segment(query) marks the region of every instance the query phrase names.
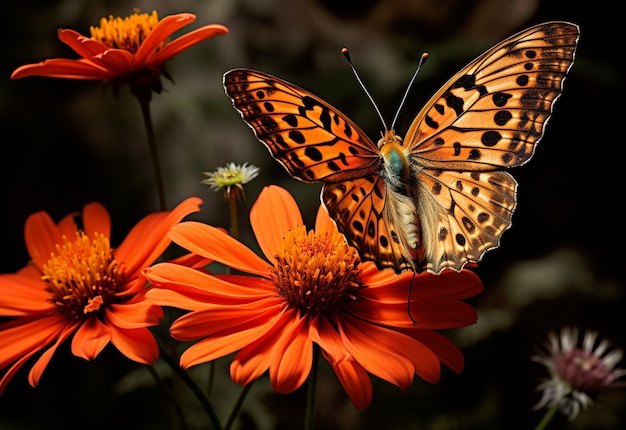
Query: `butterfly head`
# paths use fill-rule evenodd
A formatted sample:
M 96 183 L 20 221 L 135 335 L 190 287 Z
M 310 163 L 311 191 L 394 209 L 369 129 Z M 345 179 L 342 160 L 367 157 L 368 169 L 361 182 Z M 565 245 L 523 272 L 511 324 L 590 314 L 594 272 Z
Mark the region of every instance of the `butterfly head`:
M 403 141 L 401 137 L 395 134 L 395 130 L 391 129 L 392 130 L 386 130 L 378 141 L 377 144 L 379 150 L 382 150 L 382 148 L 389 144 L 393 146 L 403 146 Z

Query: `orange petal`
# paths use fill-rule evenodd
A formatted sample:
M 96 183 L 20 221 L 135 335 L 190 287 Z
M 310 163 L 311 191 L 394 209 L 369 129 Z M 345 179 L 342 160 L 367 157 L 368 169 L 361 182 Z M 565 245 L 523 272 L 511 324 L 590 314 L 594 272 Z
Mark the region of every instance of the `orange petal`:
M 340 330 L 344 342 L 350 352 L 364 368 L 382 378 L 404 389 L 411 383 L 414 371 L 427 382 L 434 383 L 438 381 L 440 376 L 440 361 L 436 354 L 427 346 L 411 337 L 397 331 L 365 323 L 355 318 L 346 315 L 341 319 Z M 412 369 L 409 376 L 405 372 L 405 367 L 409 362 Z M 377 361 L 376 354 L 380 354 Z
M 35 354 L 55 340 L 59 343 L 66 338 L 62 335 L 66 332 L 71 333 L 74 329 L 74 325 L 67 326 L 65 318 L 56 314 L 47 317 L 39 318 L 19 318 L 0 324 L 0 335 L 2 339 L 0 346 L 0 369 L 5 369 L 9 364 L 14 363 L 4 374 L 0 382 L 0 395 L 2 393 L 11 379 L 24 364 Z M 46 361 L 33 377 L 32 384 L 36 385 L 41 373 L 45 367 Z
M 439 357 L 440 361 L 456 373 L 460 374 L 464 366 L 464 358 L 462 353 L 458 347 L 450 340 L 441 334 L 431 330 L 408 330 L 403 332 L 412 337 L 422 344 L 426 345 Z
M 157 343 L 154 337 L 149 330 L 145 328 L 131 329 L 120 328 L 114 325 L 106 325 L 110 328 L 111 338 L 111 343 L 123 354 L 130 359 L 137 362 L 145 364 L 151 364 L 158 359 L 159 352 Z
M 315 232 L 321 232 L 325 230 L 332 230 L 336 231 L 337 229 L 335 222 L 331 219 L 325 206 L 321 204 L 318 210 L 315 223 Z
M 411 306 L 411 313 L 414 319 L 418 321 L 423 321 L 420 328 L 433 329 L 446 329 L 464 327 L 470 325 L 475 324 L 477 320 L 477 315 L 475 309 L 467 303 L 457 301 L 453 302 L 448 300 L 436 300 L 432 301 L 421 302 Z
M 246 367 L 241 374 L 249 376 L 251 372 L 256 375 L 264 372 L 269 366 L 269 349 L 266 339 L 273 334 L 281 320 L 281 314 L 276 315 L 276 309 L 272 309 L 273 315 L 258 320 L 255 325 L 247 328 L 235 327 L 230 327 L 227 332 L 204 339 L 191 346 L 181 355 L 180 364 L 185 368 L 198 364 L 210 361 L 230 354 L 242 348 L 246 349 L 244 360 L 250 358 L 251 369 Z M 233 376 L 233 364 L 237 370 L 240 366 L 233 363 L 231 367 L 231 377 Z M 232 378 L 237 383 L 245 383 L 238 379 Z M 262 363 L 259 368 L 254 369 L 258 363 Z M 177 329 L 173 323 L 172 332 Z M 240 356 L 241 352 L 234 359 Z M 248 378 L 243 379 L 249 382 Z
M 248 273 L 265 277 L 269 277 L 270 264 L 258 256 L 250 249 L 220 229 L 198 222 L 188 221 L 173 227 L 169 233 L 169 237 L 177 244 L 194 253 L 224 264 L 229 267 Z
M 250 210 L 250 219 L 251 225 L 258 243 L 264 254 L 268 260 L 273 261 L 279 249 L 282 240 L 288 231 L 303 224 L 301 213 L 296 202 L 289 192 L 283 188 L 276 186 L 267 186 L 261 192 L 258 198 Z
M 274 345 L 283 332 L 286 325 L 294 318 L 293 311 L 280 313 L 272 322 L 272 326 L 266 328 L 265 334 L 255 339 L 251 342 L 238 353 L 231 364 L 230 371 L 231 377 L 235 383 L 245 385 L 249 384 L 263 374 L 273 364 L 274 354 Z
M 0 314 L 3 316 L 23 316 L 48 313 L 55 309 L 55 306 L 49 302 L 50 294 L 45 290 L 46 286 L 45 282 L 41 280 L 39 271 L 39 278 L 34 278 L 17 274 L 8 274 L 0 275 L 0 289 L 4 292 L 0 297 Z
M 264 374 L 270 365 L 270 349 L 265 343 L 257 342 L 245 347 L 237 354 L 231 363 L 230 368 L 230 376 L 234 383 L 244 385 L 248 385 Z
M 398 386 L 402 389 L 406 389 L 412 382 L 415 371 L 410 355 L 415 353 L 417 343 L 411 338 L 395 331 L 383 328 L 344 316 L 338 323 L 342 340 L 349 353 L 369 372 L 389 382 Z
M 159 288 L 169 288 L 208 303 L 225 304 L 238 304 L 276 296 L 274 285 L 257 278 L 249 279 L 247 284 L 239 285 L 235 282 L 229 282 L 230 278 L 236 280 L 240 278 L 230 276 L 216 277 L 202 271 L 168 263 L 160 263 L 145 270 L 145 274 L 149 281 Z
M 358 362 L 351 360 L 347 360 L 331 365 L 337 377 L 356 409 L 363 409 L 368 407 L 372 399 L 373 391 L 371 381 L 368 373 Z
M 53 315 L 39 318 L 20 318 L 11 320 L 0 324 L 0 335 L 2 338 L 0 345 L 0 369 L 2 369 L 15 360 L 32 350 L 38 351 L 57 338 L 63 330 L 66 323 L 65 318 L 54 313 Z
M 237 333 L 258 328 L 277 318 L 280 313 L 282 303 L 275 299 L 268 299 L 255 304 L 232 306 L 207 306 L 203 309 L 186 314 L 178 318 L 172 325 L 170 331 L 173 337 L 182 341 L 186 341 L 209 337 L 214 337 L 216 343 L 227 337 Z M 248 343 L 257 339 L 259 337 L 250 337 Z
M 307 323 L 308 319 L 298 317 L 294 310 L 294 317 L 290 319 L 281 331 L 279 336 L 273 344 L 273 348 L 270 367 L 270 379 L 274 391 L 281 393 L 290 393 L 301 387 L 303 383 L 307 380 L 311 370 L 313 354 L 313 344 L 308 335 L 309 328 Z
M 110 304 L 106 309 L 106 316 L 115 326 L 126 329 L 132 329 L 141 328 L 158 325 L 163 316 L 163 312 L 160 307 L 146 301 L 141 301 L 134 303 Z
M 446 271 L 439 275 L 425 273 L 413 276 L 412 272 L 408 271 L 396 276 L 391 269 L 375 272 L 368 270 L 362 270 L 362 276 L 363 282 L 367 287 L 360 292 L 365 297 L 387 303 L 405 303 L 409 300 L 414 301 L 420 301 L 435 298 L 463 299 L 475 296 L 483 290 L 482 283 L 476 274 L 470 271 L 464 270 L 460 272 L 455 272 L 451 270 Z
M 61 219 L 57 224 L 57 226 L 61 234 L 66 237 L 70 240 L 76 239 L 76 232 L 78 231 L 78 227 L 76 223 L 76 217 L 80 216 L 80 213 L 76 212 L 72 212 Z
M 228 29 L 222 25 L 215 24 L 211 25 L 207 25 L 180 36 L 180 37 L 168 43 L 161 49 L 157 51 L 150 61 L 152 64 L 161 64 L 170 58 L 187 49 L 205 40 L 218 35 L 223 35 L 228 33 Z
M 315 317 L 314 321 L 310 324 L 309 335 L 312 341 L 317 343 L 326 355 L 327 360 L 331 363 L 338 363 L 342 361 L 352 359 L 352 357 L 347 351 L 337 331 L 326 317 Z
M 407 301 L 395 303 L 389 303 L 364 299 L 357 302 L 353 302 L 348 305 L 350 312 L 363 320 L 378 324 L 383 324 L 387 326 L 412 328 L 416 320 L 420 329 L 442 329 L 462 327 L 476 323 L 477 317 L 476 312 L 469 304 L 450 298 L 414 300 L 409 310 Z
M 88 60 L 80 59 L 76 60 L 62 59 L 51 59 L 41 62 L 22 66 L 13 71 L 11 75 L 11 79 L 19 79 L 31 76 L 37 76 L 59 78 L 89 80 L 108 80 L 113 76 L 110 71 Z
M 181 28 L 190 24 L 197 18 L 194 14 L 187 13 L 178 14 L 167 16 L 160 20 L 157 24 L 148 34 L 141 44 L 135 55 L 135 64 L 138 70 L 144 67 L 151 61 L 156 50 L 164 41 Z
M 187 294 L 183 294 L 179 291 L 160 288 L 151 288 L 146 294 L 146 300 L 157 305 L 162 306 L 175 307 L 173 308 L 188 310 L 195 310 L 204 308 L 205 305 L 198 301 L 191 298 Z
M 108 50 L 89 59 L 95 64 L 107 70 L 112 77 L 119 76 L 126 76 L 138 70 L 140 70 L 135 63 L 133 54 L 128 51 L 120 49 L 108 49 Z
M 193 268 L 202 268 L 209 265 L 213 260 L 201 256 L 194 253 L 188 253 L 178 257 L 177 257 L 167 261 L 174 264 L 181 265 Z
M 76 328 L 77 324 L 69 324 L 65 326 L 53 345 L 45 351 L 42 355 L 36 362 L 31 369 L 28 376 L 29 382 L 33 387 L 37 386 L 39 380 L 47 365 L 59 346 L 69 338 Z
M 57 32 L 58 37 L 62 42 L 66 44 L 82 57 L 88 59 L 97 55 L 109 49 L 106 45 L 94 39 L 85 36 L 71 29 L 59 29 Z
M 8 384 L 12 378 L 31 357 L 36 354 L 39 350 L 34 348 L 24 355 L 12 365 L 9 369 L 5 371 L 0 381 L 0 394 L 1 396 Z M 45 345 L 41 345 L 42 347 Z
M 39 269 L 41 271 L 45 263 L 49 260 L 51 253 L 56 252 L 56 245 L 63 243 L 61 233 L 50 217 L 46 212 L 41 211 L 31 215 L 27 219 L 25 227 L 25 243 L 30 256 L 33 261 Z
M 111 340 L 111 334 L 110 329 L 95 316 L 85 319 L 76 332 L 72 340 L 71 346 L 71 350 L 74 355 L 90 360 L 96 357 Z
M 92 238 L 96 232 L 101 234 L 108 238 L 111 238 L 111 222 L 109 214 L 103 205 L 96 203 L 89 203 L 83 208 L 82 219 L 84 229 L 88 236 Z
M 173 226 L 179 223 L 181 219 L 190 214 L 200 210 L 201 199 L 194 197 L 185 200 L 175 207 L 172 211 L 155 213 L 146 216 L 134 226 L 115 252 L 115 256 L 118 261 L 124 262 L 126 269 L 126 279 L 136 279 L 139 275 L 139 271 L 153 263 L 163 252 L 171 242 L 167 235 L 167 231 Z
M 358 409 L 367 407 L 371 401 L 372 397 L 372 386 L 368 373 L 347 351 L 339 334 L 333 325 L 325 318 L 318 318 L 315 322 L 310 325 L 309 337 L 320 346 L 323 356 L 331 365 L 337 377 L 356 408 Z

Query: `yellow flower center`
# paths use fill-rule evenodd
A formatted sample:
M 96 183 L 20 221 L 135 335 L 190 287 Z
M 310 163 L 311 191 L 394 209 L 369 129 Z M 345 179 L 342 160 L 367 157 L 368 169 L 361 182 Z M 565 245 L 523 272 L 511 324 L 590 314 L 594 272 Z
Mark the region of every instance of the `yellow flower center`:
M 101 234 L 96 233 L 91 241 L 84 232 L 76 232 L 76 241 L 70 242 L 65 236 L 63 245 L 57 244 L 56 251 L 43 267 L 43 274 L 42 278 L 47 284 L 46 290 L 50 293 L 52 301 L 62 313 L 71 318 L 78 319 L 83 318 L 88 314 L 99 311 L 102 306 L 114 302 L 120 302 L 120 298 L 115 298 L 115 294 L 121 289 L 124 275 L 124 270 L 114 257 L 107 237 Z
M 298 308 L 303 314 L 331 313 L 347 301 L 356 299 L 356 293 L 360 286 L 360 259 L 356 250 L 348 245 L 343 237 L 337 231 L 325 231 L 321 233 L 307 232 L 305 226 L 299 226 L 289 232 L 283 239 L 271 274 L 278 294 L 285 299 L 290 306 Z
M 109 19 L 101 18 L 99 27 L 90 26 L 91 37 L 96 40 L 111 48 L 122 49 L 132 53 L 136 53 L 139 47 L 146 37 L 159 21 L 157 12 L 153 11 L 150 15 L 146 13 L 140 13 L 136 10 L 134 14 L 124 18 L 109 16 Z

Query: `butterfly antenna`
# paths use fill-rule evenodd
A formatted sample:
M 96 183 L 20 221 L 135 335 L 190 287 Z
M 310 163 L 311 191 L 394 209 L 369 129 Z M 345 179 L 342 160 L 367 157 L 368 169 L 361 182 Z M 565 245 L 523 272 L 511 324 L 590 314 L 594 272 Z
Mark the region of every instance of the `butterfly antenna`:
M 421 68 L 428 58 L 429 54 L 427 53 L 423 53 L 416 69 L 405 91 L 399 106 L 397 110 L 394 118 L 392 122 L 391 129 L 394 129 L 397 120 L 400 112 L 405 102 L 409 92 Z
M 409 287 L 409 291 L 407 303 L 407 312 L 410 319 L 413 324 L 417 324 L 417 322 L 413 317 L 411 313 L 411 309 L 410 304 L 411 306 L 412 289 L 415 278 L 415 272 L 413 272 L 411 282 Z
M 388 130 L 384 119 L 378 107 L 374 101 L 371 95 L 365 86 L 357 72 L 352 62 L 348 49 L 344 47 L 341 51 L 344 56 L 348 62 L 357 80 L 365 93 L 374 107 L 385 130 Z

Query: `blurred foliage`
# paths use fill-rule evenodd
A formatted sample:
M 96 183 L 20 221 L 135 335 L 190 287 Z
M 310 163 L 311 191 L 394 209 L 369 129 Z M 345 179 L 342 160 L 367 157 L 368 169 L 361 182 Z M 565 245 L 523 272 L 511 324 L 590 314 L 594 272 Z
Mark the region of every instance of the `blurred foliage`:
M 299 183 L 288 176 L 253 136 L 222 91 L 221 75 L 232 67 L 248 67 L 275 74 L 312 91 L 342 110 L 374 138 L 382 126 L 339 51 L 349 46 L 354 63 L 388 122 L 423 51 L 431 54 L 414 85 L 397 124 L 401 135 L 421 106 L 450 75 L 494 43 L 530 25 L 549 20 L 570 20 L 580 25 L 582 34 L 575 63 L 533 161 L 512 172 L 520 184 L 513 226 L 504 236 L 500 248 L 487 254 L 477 271 L 485 283 L 485 293 L 470 302 L 480 311 L 478 325 L 448 333 L 463 349 L 467 366 L 460 377 L 444 368 L 441 382 L 434 386 L 417 379 L 405 394 L 386 382 L 375 381 L 373 404 L 366 411 L 355 411 L 329 368 L 322 367 L 318 389 L 318 429 L 525 429 L 534 427 L 542 413 L 530 410 L 540 395 L 534 391 L 544 369 L 529 359 L 551 330 L 567 325 L 596 330 L 624 350 L 625 288 L 620 245 L 625 239 L 620 220 L 624 137 L 617 133 L 623 120 L 624 71 L 616 55 L 623 39 L 617 12 L 605 0 L 590 4 L 555 0 L 414 0 L 367 0 L 356 3 L 321 0 L 242 0 L 136 1 L 27 0 L 4 4 L 2 75 L 0 106 L 4 135 L 0 160 L 0 222 L 1 274 L 22 268 L 28 258 L 22 238 L 24 221 L 33 212 L 46 209 L 56 220 L 92 201 L 100 201 L 112 212 L 114 246 L 134 224 L 157 206 L 150 160 L 138 103 L 125 91 L 118 101 L 97 82 L 37 78 L 9 81 L 10 72 L 20 65 L 54 57 L 76 58 L 55 36 L 58 26 L 84 33 L 102 17 L 156 9 L 160 16 L 180 12 L 195 12 L 198 24 L 221 23 L 230 28 L 229 35 L 204 42 L 167 63 L 175 81 L 151 103 L 170 207 L 193 194 L 206 200 L 201 213 L 191 217 L 219 226 L 228 226 L 228 210 L 222 196 L 201 185 L 202 173 L 232 161 L 261 166 L 261 176 L 246 187 L 248 200 L 241 209 L 242 219 L 263 186 L 273 183 L 287 187 L 296 197 L 310 226 L 319 202 L 320 185 Z M 177 417 L 147 369 L 130 363 L 110 349 L 90 364 L 71 355 L 67 346 L 55 356 L 36 390 L 27 385 L 27 368 L 16 375 L 0 400 L 0 429 L 132 428 L 153 430 L 179 428 Z M 305 388 L 290 395 L 273 394 L 265 377 L 252 387 L 238 425 L 243 429 L 298 429 L 304 416 Z M 558 414 L 550 429 L 617 429 L 626 426 L 626 392 L 621 389 L 608 392 L 571 424 Z M 229 382 L 227 357 L 216 364 L 213 398 L 224 420 L 240 389 Z M 189 396 L 185 418 L 190 429 L 203 428 L 207 423 L 195 400 Z M 253 245 L 247 224 L 240 227 L 242 241 Z M 206 379 L 210 369 L 201 365 L 191 373 Z M 157 363 L 157 370 L 169 382 L 167 369 Z

